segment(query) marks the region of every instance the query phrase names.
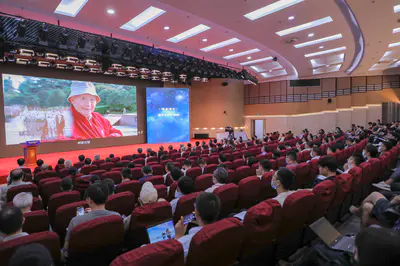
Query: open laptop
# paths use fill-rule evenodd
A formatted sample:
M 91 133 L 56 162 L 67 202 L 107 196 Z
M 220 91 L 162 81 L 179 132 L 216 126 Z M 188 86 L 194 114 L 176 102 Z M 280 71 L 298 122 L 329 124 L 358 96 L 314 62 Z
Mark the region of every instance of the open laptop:
M 147 228 L 147 232 L 149 239 L 150 243 L 155 243 L 161 241 L 175 238 L 175 230 L 174 225 L 172 219 L 161 222 L 155 225 L 150 226 Z
M 309 226 L 323 241 L 329 247 L 334 250 L 345 251 L 352 253 L 354 252 L 355 244 L 355 238 L 341 235 L 341 233 L 336 230 L 328 220 L 324 217 L 323 217 Z

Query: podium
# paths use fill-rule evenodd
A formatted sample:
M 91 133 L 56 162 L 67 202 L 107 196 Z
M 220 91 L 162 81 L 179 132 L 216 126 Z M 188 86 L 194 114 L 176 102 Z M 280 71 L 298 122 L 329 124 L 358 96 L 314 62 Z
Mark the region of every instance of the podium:
M 21 143 L 20 146 L 23 147 L 23 148 L 25 163 L 26 166 L 33 166 L 36 164 L 37 156 L 37 148 L 40 144 L 40 142 L 39 140 L 36 140 L 32 141 L 26 141 L 25 143 Z

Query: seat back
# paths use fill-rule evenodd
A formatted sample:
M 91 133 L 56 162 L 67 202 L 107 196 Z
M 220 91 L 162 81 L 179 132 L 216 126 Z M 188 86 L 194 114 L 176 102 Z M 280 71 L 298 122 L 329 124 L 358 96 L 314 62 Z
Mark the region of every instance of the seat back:
M 121 172 L 117 171 L 112 171 L 104 173 L 101 177 L 102 180 L 109 178 L 113 180 L 115 184 L 120 184 L 122 179 L 122 175 Z
M 302 152 L 302 156 L 303 162 L 305 162 L 311 159 L 310 153 L 312 152 L 309 150 L 305 150 Z
M 57 177 L 58 175 L 55 171 L 47 170 L 46 171 L 38 172 L 35 177 L 35 179 L 34 177 L 35 183 L 39 183 L 40 180 L 46 178 L 53 177 Z
M 69 175 L 69 168 L 62 168 L 64 169 L 60 169 L 58 176 L 61 178 L 65 177 Z
M 104 170 L 96 170 L 94 172 L 93 170 L 90 174 L 92 175 L 96 175 L 100 177 L 101 179 L 103 175 L 104 174 L 108 171 Z
M 209 164 L 205 166 L 204 170 L 204 174 L 212 174 L 217 168 L 217 164 Z
M 181 217 L 189 214 L 193 212 L 194 210 L 194 205 L 199 192 L 195 192 L 187 195 L 185 195 L 180 198 L 179 199 L 177 203 L 175 212 L 173 216 L 174 225 L 175 224 L 179 221 Z
M 136 168 L 131 168 L 132 174 L 132 179 L 137 180 L 141 178 L 142 177 L 143 177 L 142 169 L 138 167 L 134 167 Z
M 158 199 L 167 199 L 168 197 L 168 190 L 167 186 L 166 186 L 163 184 L 159 185 L 154 185 L 154 187 L 157 191 L 158 195 Z
M 132 161 L 133 157 L 132 155 L 123 155 L 121 158 L 121 160 L 125 160 Z
M 275 171 L 271 172 L 264 173 L 264 174 L 261 179 L 260 187 L 259 196 L 258 195 L 260 201 L 265 200 L 271 198 L 273 198 L 277 196 L 277 194 L 276 190 L 271 187 L 271 181 Z
M 103 163 L 99 165 L 99 170 L 104 170 L 109 171 L 113 168 L 115 167 L 115 163 L 113 162 L 109 162 L 107 163 Z
M 23 215 L 25 220 L 23 224 L 23 232 L 25 232 L 31 234 L 44 231 L 48 231 L 49 229 L 49 221 L 48 216 L 46 211 L 42 210 L 37 210 L 39 211 L 33 211 L 24 213 Z
M 234 264 L 238 256 L 244 240 L 244 228 L 241 222 L 235 218 L 227 218 L 211 224 L 204 226 L 198 233 L 194 235 L 191 241 L 187 258 L 186 263 L 187 266 L 202 266 L 207 265 L 230 266 Z
M 138 198 L 141 190 L 141 185 L 139 181 L 137 180 L 129 180 L 131 181 L 126 181 L 121 183 L 116 186 L 116 190 L 115 191 L 117 194 L 126 191 L 128 191 L 133 193 L 136 199 Z
M 27 184 L 23 185 L 12 187 L 7 190 L 7 202 L 11 202 L 16 195 L 22 192 L 26 192 L 31 193 L 34 197 L 38 197 L 38 187 L 34 184 Z
M 0 242 L 0 256 L 2 265 L 9 265 L 9 261 L 14 253 L 19 247 L 35 243 L 43 245 L 50 253 L 56 266 L 60 263 L 60 254 L 61 256 L 59 238 L 57 234 L 53 232 L 40 232 L 38 233 L 31 234 L 27 236 L 21 237 L 8 241 L 4 242 Z
M 131 218 L 128 235 L 130 245 L 134 247 L 138 247 L 144 244 L 148 244 L 149 241 L 146 229 L 147 227 L 164 221 L 172 218 L 172 209 L 170 203 L 166 201 L 159 201 L 161 202 L 152 203 L 139 207 L 135 208 L 131 214 Z
M 189 169 L 186 172 L 186 176 L 190 177 L 194 180 L 196 180 L 197 177 L 201 175 L 202 175 L 202 169 L 199 167 L 193 167 Z
M 237 170 L 235 170 L 241 178 L 242 179 L 252 175 L 252 171 L 250 167 L 248 166 L 241 166 L 237 168 L 235 169 Z
M 241 158 L 237 158 L 239 159 L 235 159 L 232 163 L 232 169 L 235 169 L 233 170 L 237 169 L 237 168 L 245 165 L 245 161 Z
M 281 167 L 285 167 L 286 165 L 286 158 L 283 156 L 276 159 L 276 166 L 277 168 Z
M 313 192 L 315 196 L 316 202 L 315 210 L 313 220 L 319 219 L 320 218 L 324 216 L 333 202 L 336 192 L 336 185 L 334 181 L 329 180 L 325 180 L 325 181 L 318 184 L 313 188 Z
M 108 210 L 117 212 L 122 215 L 129 216 L 132 212 L 135 206 L 136 202 L 136 201 L 135 197 L 133 193 L 129 191 L 124 191 L 126 192 L 122 192 L 115 194 L 109 196 L 104 207 Z
M 306 163 L 301 163 L 298 165 L 297 166 L 295 171 L 296 175 L 296 187 L 299 188 L 303 188 L 311 184 L 313 184 L 312 183 L 314 179 L 311 177 L 310 172 L 310 164 Z
M 211 174 L 205 174 L 198 176 L 195 181 L 195 190 L 198 191 L 203 191 L 212 186 L 213 184 L 213 175 Z
M 219 156 L 217 155 L 211 155 L 213 156 L 209 156 L 207 160 L 207 163 L 210 164 L 218 164 L 219 162 L 218 160 Z
M 61 206 L 71 203 L 80 201 L 81 200 L 80 193 L 77 191 L 72 191 L 68 192 L 63 192 L 55 194 L 51 196 L 48 202 L 48 214 L 50 223 L 53 227 L 54 223 L 54 219 L 56 214 L 57 209 Z
M 80 224 L 73 228 L 71 232 L 68 247 L 68 256 L 67 263 L 74 266 L 76 261 L 80 265 L 109 265 L 113 259 L 121 253 L 124 236 L 124 227 L 122 217 L 115 215 L 109 215 L 111 216 L 100 217 Z
M 239 193 L 239 189 L 237 185 L 233 184 L 226 184 L 224 185 L 219 187 L 214 190 L 213 193 L 219 197 L 221 202 L 220 217 L 222 218 L 226 217 L 233 211 L 237 201 Z
M 152 176 L 146 179 L 146 182 L 150 182 L 154 185 L 162 185 L 164 184 L 164 180 L 163 176 L 159 175 L 154 175 L 156 176 Z
M 60 186 L 61 182 L 61 179 L 57 178 L 58 179 L 54 180 L 44 183 L 41 187 L 41 196 L 44 206 L 47 206 L 49 198 L 53 195 L 62 191 Z
M 162 175 L 164 174 L 164 170 L 165 170 L 164 166 L 160 164 L 156 164 L 151 166 L 152 167 L 153 175 Z
M 75 164 L 74 162 L 74 167 L 78 169 L 79 169 L 84 166 L 84 162 L 76 162 Z
M 242 176 L 238 173 L 235 171 L 231 169 L 228 169 L 228 176 L 227 183 L 231 183 L 238 184 L 242 178 Z
M 255 204 L 258 199 L 261 187 L 261 181 L 258 176 L 250 176 L 241 180 L 238 185 L 239 191 L 239 193 L 237 203 L 237 207 L 239 210 L 245 208 L 245 209 L 249 208 Z
M 101 164 L 105 163 L 105 160 L 101 159 L 99 160 L 94 160 L 92 161 L 92 165 L 97 165 L 95 166 L 100 167 Z
M 85 175 L 87 175 L 92 172 L 96 170 L 98 170 L 98 169 L 97 165 L 87 165 L 83 166 L 80 170 L 80 172 L 84 174 Z
M 152 265 L 163 266 L 184 266 L 184 251 L 181 243 L 173 238 L 169 240 L 162 241 L 155 243 L 146 245 L 137 249 L 128 252 L 121 255 L 114 260 L 109 266 L 148 266 Z

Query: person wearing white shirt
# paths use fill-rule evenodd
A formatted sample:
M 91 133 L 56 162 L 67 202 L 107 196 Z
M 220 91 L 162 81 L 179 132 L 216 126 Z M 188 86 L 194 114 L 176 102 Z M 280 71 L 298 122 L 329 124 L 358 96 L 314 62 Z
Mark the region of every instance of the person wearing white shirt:
M 196 220 L 199 226 L 190 229 L 186 236 L 185 233 L 188 225 L 184 225 L 184 218 L 182 217 L 175 226 L 175 239 L 179 241 L 183 246 L 185 262 L 188 255 L 191 241 L 194 236 L 205 226 L 216 222 L 220 212 L 221 203 L 219 197 L 211 193 L 202 192 L 197 196 L 196 201 L 194 215 L 195 213 Z
M 175 166 L 173 162 L 168 162 L 165 166 L 165 170 L 166 174 L 163 175 L 164 181 L 165 184 L 166 182 L 166 180 L 168 176 L 170 176 L 171 171 Z
M 191 168 L 192 166 L 192 165 L 191 161 L 187 159 L 187 160 L 184 161 L 182 168 L 183 175 L 186 175 L 187 170 Z
M 178 181 L 177 187 L 175 191 L 175 198 L 170 202 L 172 209 L 172 214 L 174 215 L 177 205 L 177 204 L 179 200 L 182 196 L 190 194 L 194 192 L 195 192 L 195 184 L 192 178 L 191 177 L 183 176 Z
M 212 178 L 214 185 L 204 191 L 208 193 L 213 193 L 213 191 L 217 188 L 222 186 L 226 184 L 228 177 L 228 173 L 226 169 L 222 167 L 218 167 L 213 173 L 213 178 Z

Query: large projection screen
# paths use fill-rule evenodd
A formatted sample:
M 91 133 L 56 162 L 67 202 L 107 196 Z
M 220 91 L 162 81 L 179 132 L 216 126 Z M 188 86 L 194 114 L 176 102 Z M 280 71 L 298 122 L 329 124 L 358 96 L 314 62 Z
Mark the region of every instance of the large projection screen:
M 18 75 L 2 74 L 3 84 L 6 143 L 8 145 L 18 144 L 30 140 L 40 140 L 44 142 L 55 142 L 69 140 L 108 138 L 127 136 L 134 136 L 138 135 L 137 124 L 136 86 L 62 79 L 48 78 Z
M 146 87 L 146 94 L 147 118 L 147 142 L 151 144 L 159 143 L 180 142 L 186 142 L 190 141 L 190 119 L 189 115 L 190 111 L 190 107 L 189 88 L 154 88 Z

